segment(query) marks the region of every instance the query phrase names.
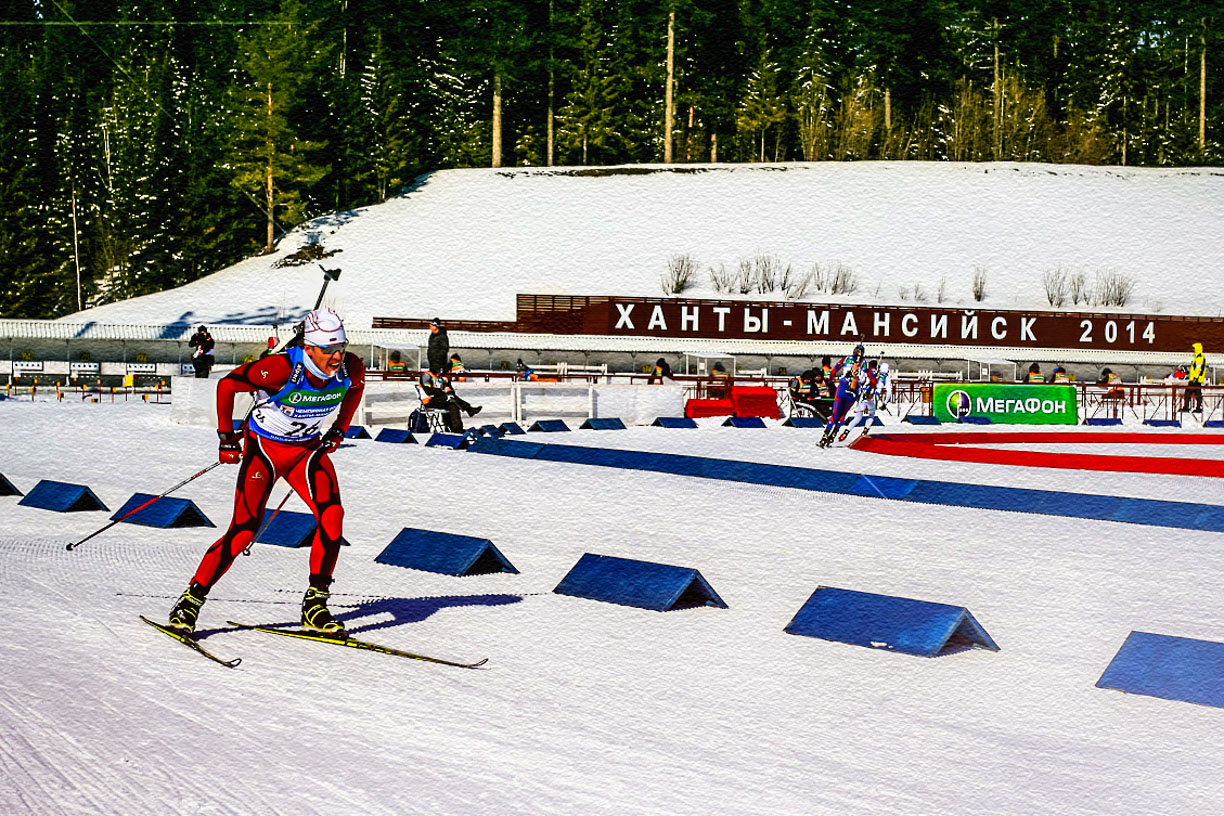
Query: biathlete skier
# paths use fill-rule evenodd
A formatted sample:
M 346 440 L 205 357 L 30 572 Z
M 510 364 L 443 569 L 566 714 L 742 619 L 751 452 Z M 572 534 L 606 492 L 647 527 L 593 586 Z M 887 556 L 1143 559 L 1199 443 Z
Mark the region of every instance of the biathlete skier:
M 862 436 L 868 434 L 879 405 L 883 405 L 889 402 L 892 393 L 889 364 L 872 359 L 867 365 L 864 375 L 864 381 L 859 396 L 838 440 L 843 441 L 847 438 L 851 430 L 859 424 L 863 425 Z
M 834 404 L 822 438 L 819 443 L 819 448 L 827 447 L 832 443 L 848 412 L 857 399 L 861 384 L 865 350 L 864 345 L 858 344 L 851 355 L 840 360 L 832 369 L 832 376 L 836 383 Z
M 348 351 L 343 321 L 333 310 L 325 308 L 309 312 L 304 322 L 301 345 L 292 344 L 285 351 L 239 367 L 218 382 L 216 398 L 220 461 L 231 464 L 240 463 L 232 521 L 225 534 L 208 549 L 188 587 L 170 613 L 168 626 L 191 633 L 208 593 L 258 533 L 274 483 L 282 477 L 314 512 L 317 524 L 309 561 L 309 585 L 302 603 L 302 627 L 343 637 L 346 629 L 328 610 L 329 589 L 341 542 L 343 514 L 337 476 L 328 455 L 339 446 L 363 395 L 365 371 L 361 359 Z M 236 394 L 255 392 L 258 398 L 244 430 L 233 430 L 232 416 Z

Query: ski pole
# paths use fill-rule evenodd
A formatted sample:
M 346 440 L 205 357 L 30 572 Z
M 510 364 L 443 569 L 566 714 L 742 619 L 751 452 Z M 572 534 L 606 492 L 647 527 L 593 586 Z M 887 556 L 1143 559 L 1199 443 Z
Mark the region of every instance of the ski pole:
M 243 555 L 250 556 L 252 546 L 267 529 L 293 493 L 292 487 L 286 494 L 270 516 L 259 529 L 256 534 L 244 549 Z
M 72 551 L 81 544 L 109 529 L 130 516 L 159 500 L 218 466 L 222 463 L 217 461 L 175 485 L 163 493 L 149 500 L 80 540 L 67 545 L 66 549 Z

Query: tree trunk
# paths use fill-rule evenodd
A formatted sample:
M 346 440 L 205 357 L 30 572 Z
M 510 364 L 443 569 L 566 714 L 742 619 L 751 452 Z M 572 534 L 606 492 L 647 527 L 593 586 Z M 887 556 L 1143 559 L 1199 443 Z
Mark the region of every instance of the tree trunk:
M 666 67 L 665 101 L 664 142 L 664 163 L 673 163 L 672 131 L 674 126 L 673 117 L 674 74 L 675 38 L 675 11 L 674 7 L 669 10 Z
M 996 17 L 994 21 L 995 36 L 994 49 L 994 80 L 992 89 L 993 99 L 993 117 L 994 121 L 993 156 L 994 160 L 1000 160 L 1002 152 L 1002 95 L 998 38 L 999 25 Z
M 712 131 L 711 136 L 711 152 L 710 161 L 715 164 L 718 160 L 718 152 L 717 133 Z
M 884 89 L 884 125 L 886 138 L 887 140 L 887 135 L 891 130 L 891 95 L 889 87 Z
M 554 0 L 549 0 L 549 33 L 550 37 L 549 52 L 548 87 L 548 96 L 546 130 L 546 166 L 552 167 L 554 163 L 555 138 L 554 125 L 555 74 L 554 57 L 554 47 L 552 41 L 552 30 L 554 11 Z
M 492 141 L 492 167 L 497 168 L 502 167 L 502 81 L 500 69 L 495 67 L 493 79 Z
M 685 162 L 692 161 L 692 148 L 693 132 L 695 121 L 695 108 L 690 104 L 685 143 Z
M 1205 35 L 1206 21 L 1204 17 L 1203 22 L 1204 31 L 1201 37 L 1200 66 L 1200 96 L 1198 141 L 1200 153 L 1205 149 L 1206 96 L 1206 39 Z
M 266 208 L 266 244 L 264 254 L 272 254 L 275 234 L 274 207 L 274 165 L 275 145 L 269 135 L 266 140 L 267 157 L 265 194 Z M 270 121 L 273 110 L 272 83 L 269 81 L 267 91 L 267 114 Z

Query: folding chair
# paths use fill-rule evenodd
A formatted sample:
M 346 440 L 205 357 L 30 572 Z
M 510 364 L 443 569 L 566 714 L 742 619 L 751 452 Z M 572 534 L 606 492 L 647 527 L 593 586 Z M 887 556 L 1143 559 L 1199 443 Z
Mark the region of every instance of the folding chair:
M 427 400 L 428 396 L 419 382 L 416 387 L 420 403 L 419 410 L 425 417 L 429 433 L 449 433 L 446 423 L 446 409 L 429 407 Z

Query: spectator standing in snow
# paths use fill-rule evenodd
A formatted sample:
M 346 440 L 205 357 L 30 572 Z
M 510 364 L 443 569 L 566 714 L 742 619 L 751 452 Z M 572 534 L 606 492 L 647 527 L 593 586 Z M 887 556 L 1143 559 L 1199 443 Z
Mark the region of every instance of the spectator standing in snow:
M 189 341 L 189 347 L 193 348 L 192 362 L 196 378 L 207 378 L 214 363 L 214 351 L 215 343 L 206 326 L 201 325 Z

